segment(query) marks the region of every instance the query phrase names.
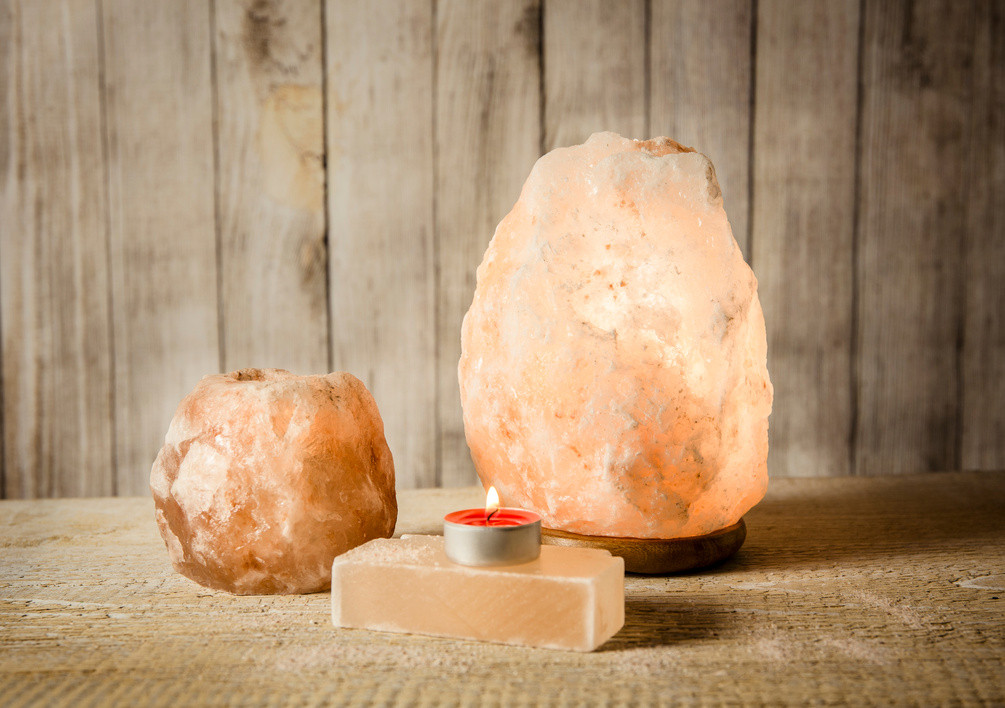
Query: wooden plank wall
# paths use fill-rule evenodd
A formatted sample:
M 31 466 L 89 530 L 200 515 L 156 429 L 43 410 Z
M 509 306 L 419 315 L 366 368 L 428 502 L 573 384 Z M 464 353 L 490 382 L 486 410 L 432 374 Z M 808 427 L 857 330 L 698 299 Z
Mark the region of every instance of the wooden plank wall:
M 825 476 L 849 474 L 854 468 L 851 444 L 854 401 L 852 359 L 854 316 L 853 300 L 855 220 L 856 130 L 859 0 L 821 3 L 792 3 L 785 0 L 759 0 L 757 16 L 757 65 L 754 102 L 757 109 L 753 142 L 753 197 L 752 250 L 766 322 L 776 410 L 784 413 L 770 419 L 773 470 Z
M 665 134 L 700 149 L 715 162 L 735 235 L 759 279 L 777 402 L 771 421 L 772 475 L 823 476 L 1005 467 L 1005 85 L 1005 4 L 997 0 L 379 0 L 183 0 L 163 4 L 117 0 L 0 0 L 0 280 L 2 497 L 140 494 L 175 405 L 203 374 L 247 366 L 276 366 L 304 373 L 344 368 L 365 380 L 381 408 L 401 487 L 469 484 L 475 479 L 463 436 L 456 378 L 460 322 L 473 294 L 475 266 L 538 155 L 606 128 L 639 138 Z

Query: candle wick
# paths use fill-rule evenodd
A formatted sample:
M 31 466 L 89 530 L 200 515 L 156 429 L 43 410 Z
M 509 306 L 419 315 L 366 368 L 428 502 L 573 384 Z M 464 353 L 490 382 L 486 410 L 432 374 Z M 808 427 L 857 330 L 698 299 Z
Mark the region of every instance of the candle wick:
M 497 512 L 498 514 L 499 508 L 495 508 L 489 512 L 486 518 L 486 523 L 488 523 Z

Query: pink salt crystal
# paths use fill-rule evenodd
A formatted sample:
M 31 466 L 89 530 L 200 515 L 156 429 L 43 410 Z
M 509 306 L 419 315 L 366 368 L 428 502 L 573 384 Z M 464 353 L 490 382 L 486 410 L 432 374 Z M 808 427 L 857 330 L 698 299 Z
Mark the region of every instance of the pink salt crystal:
M 589 535 L 649 538 L 672 538 L 703 535 L 733 524 L 765 495 L 767 484 L 767 422 L 773 395 L 766 367 L 765 327 L 753 276 L 732 236 L 712 164 L 706 157 L 665 138 L 640 142 L 601 132 L 580 146 L 552 151 L 537 162 L 516 205 L 499 225 L 478 271 L 475 298 L 463 322 L 459 376 L 467 440 L 482 484 L 496 486 L 504 504 L 540 512 L 545 527 Z
M 199 584 L 239 594 L 306 593 L 326 590 L 329 586 L 332 558 L 371 539 L 392 535 L 397 515 L 392 456 L 385 441 L 382 420 L 372 397 L 360 381 L 347 373 L 300 377 L 279 369 L 246 369 L 204 378 L 178 408 L 151 472 L 150 483 L 156 506 L 157 521 L 175 569 Z
M 440 636 L 546 648 L 593 651 L 624 626 L 624 560 L 601 550 L 543 546 L 539 559 L 525 564 L 487 568 L 456 565 L 446 557 L 442 536 L 404 536 L 400 539 L 372 541 L 335 559 L 332 569 L 332 618 L 337 627 Z

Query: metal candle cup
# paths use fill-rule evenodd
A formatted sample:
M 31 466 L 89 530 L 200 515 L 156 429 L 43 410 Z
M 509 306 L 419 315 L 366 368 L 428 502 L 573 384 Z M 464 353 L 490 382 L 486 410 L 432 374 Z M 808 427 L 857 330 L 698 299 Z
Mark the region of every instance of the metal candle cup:
M 539 557 L 541 548 L 541 517 L 536 513 L 520 509 L 500 508 L 495 510 L 471 509 L 452 512 L 444 517 L 444 529 L 445 551 L 449 559 L 455 563 L 470 566 L 512 565 L 530 562 Z

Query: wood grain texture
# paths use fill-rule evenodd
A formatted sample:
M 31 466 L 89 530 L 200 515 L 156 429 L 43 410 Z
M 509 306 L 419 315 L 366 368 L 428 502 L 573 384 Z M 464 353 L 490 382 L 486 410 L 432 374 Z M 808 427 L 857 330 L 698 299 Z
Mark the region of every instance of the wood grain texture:
M 363 4 L 347 0 L 327 3 L 329 238 L 333 368 L 348 371 L 363 380 L 374 396 L 382 414 L 387 440 L 395 461 L 397 484 L 400 488 L 436 485 L 436 355 L 433 166 L 433 15 L 430 2 Z
M 983 0 L 977 4 L 973 89 L 973 108 L 970 114 L 971 145 L 967 170 L 967 228 L 964 280 L 965 316 L 962 358 L 961 423 L 961 467 L 968 468 L 1005 468 L 1005 415 L 1002 404 L 1005 399 L 1005 234 L 1005 5 L 991 0 Z
M 774 387 L 774 407 L 770 422 L 770 471 L 771 475 L 816 476 L 846 475 L 852 471 L 850 447 L 853 407 L 851 384 L 853 317 L 853 252 L 855 188 L 859 1 L 790 3 L 785 0 L 762 0 L 758 6 L 752 239 L 760 299 L 763 306 L 768 336 L 768 367 Z
M 307 3 L 284 0 L 216 0 L 214 42 L 217 95 L 218 206 L 224 370 L 251 367 L 284 368 L 300 374 L 328 372 L 327 259 L 325 239 L 325 193 L 322 82 L 321 1 Z
M 5 462 L 7 445 L 5 443 L 4 411 L 7 404 L 3 386 L 3 353 L 6 348 L 3 342 L 3 311 L 5 307 L 4 286 L 9 277 L 5 273 L 3 253 L 6 231 L 0 229 L 0 499 L 14 498 L 13 489 L 8 493 Z M 0 6 L 0 78 L 0 93 L 7 106 L 13 105 L 11 69 L 14 19 L 12 3 L 7 2 Z M 4 170 L 0 186 L 0 214 L 4 215 L 4 222 L 9 221 L 9 193 L 14 188 L 9 184 L 13 147 L 11 136 L 12 115 L 9 109 L 0 110 L 0 169 Z
M 540 153 L 541 140 L 540 63 L 540 6 L 538 0 L 522 0 L 505 3 L 470 3 L 463 0 L 440 0 L 437 5 L 436 104 L 436 227 L 439 265 L 437 317 L 440 485 L 453 486 L 473 483 L 477 476 L 465 441 L 457 371 L 462 319 L 471 304 L 475 287 L 475 274 L 497 225 L 517 201 L 522 185 Z
M 612 131 L 629 138 L 647 139 L 646 93 L 646 17 L 644 0 L 625 0 L 616 4 L 605 0 L 545 0 L 543 4 L 543 52 L 545 111 L 544 118 L 544 150 L 580 144 L 595 132 Z
M 769 463 L 773 475 L 885 474 L 957 467 L 1005 467 L 1005 245 L 1005 140 L 1002 6 L 994 0 L 883 0 L 790 3 L 777 0 L 514 0 L 502 3 L 424 0 L 366 5 L 340 0 L 191 0 L 146 5 L 125 0 L 0 1 L 0 497 L 140 492 L 176 404 L 203 374 L 246 365 L 279 366 L 302 372 L 346 368 L 368 383 L 381 408 L 402 487 L 468 484 L 475 479 L 465 440 L 456 379 L 460 323 L 471 301 L 476 268 L 499 219 L 510 209 L 540 150 L 580 141 L 596 129 L 670 135 L 707 153 L 715 163 L 734 233 L 760 280 L 776 394 Z M 858 152 L 848 148 L 850 112 L 858 114 Z M 848 172 L 855 157 L 859 187 L 849 197 Z M 858 22 L 861 60 L 852 62 L 852 33 Z
M 111 381 L 111 346 L 109 335 L 106 198 L 102 146 L 99 28 L 94 3 L 74 0 L 41 3 L 6 0 L 0 6 L 0 264 L 0 294 L 3 352 L 3 482 L 7 497 L 108 495 L 113 492 Z
M 166 3 L 136 3 L 125 0 L 103 1 L 103 27 L 107 104 L 112 286 L 112 318 L 114 329 L 116 452 L 118 491 L 122 494 L 146 493 L 150 469 L 178 403 L 204 375 L 220 370 L 219 355 L 211 77 L 211 43 L 209 5 L 195 0 Z
M 650 136 L 668 136 L 703 153 L 713 162 L 722 191 L 724 204 L 733 233 L 744 255 L 748 258 L 751 98 L 751 45 L 753 29 L 752 0 L 651 0 L 649 38 L 650 68 Z
M 1000 612 L 1005 583 L 1005 475 L 999 474 L 942 474 L 906 477 L 774 480 L 764 501 L 747 514 L 748 540 L 734 558 L 709 571 L 674 577 L 625 576 L 626 626 L 597 652 L 586 654 L 332 628 L 329 594 L 241 597 L 202 588 L 172 571 L 148 499 L 0 501 L 0 689 L 6 706 L 147 705 L 572 705 L 997 705 L 1005 703 L 1005 639 Z M 480 489 L 402 491 L 397 533 L 437 531 L 430 518 L 479 503 Z
M 858 234 L 858 410 L 855 471 L 863 475 L 953 469 L 957 458 L 958 344 L 962 313 L 962 246 L 966 221 L 964 184 L 970 116 L 974 18 L 971 4 L 945 1 L 889 2 L 869 0 L 864 5 L 863 83 Z

